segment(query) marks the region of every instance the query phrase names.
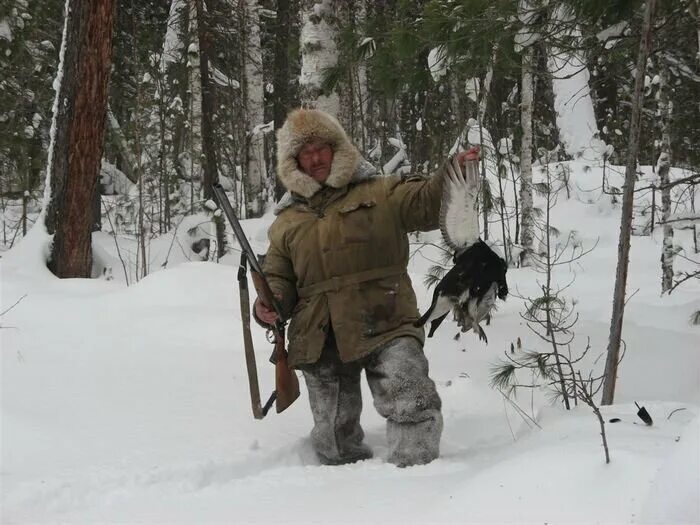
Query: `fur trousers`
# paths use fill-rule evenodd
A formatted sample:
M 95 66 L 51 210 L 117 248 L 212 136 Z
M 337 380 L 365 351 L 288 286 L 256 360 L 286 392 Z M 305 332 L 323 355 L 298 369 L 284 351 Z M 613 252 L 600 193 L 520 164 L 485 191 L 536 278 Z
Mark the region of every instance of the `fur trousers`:
M 397 337 L 363 359 L 348 363 L 340 362 L 334 339 L 330 336 L 318 362 L 300 367 L 305 377 L 314 423 L 311 438 L 313 447 L 322 464 L 334 465 L 354 462 L 372 457 L 372 451 L 363 441 L 364 433 L 360 425 L 362 402 L 360 384 L 361 373 L 364 368 L 376 410 L 387 420 L 388 461 L 400 467 L 428 463 L 438 457 L 442 427 L 441 402 L 433 382 L 428 376 L 428 363 L 419 340 L 411 337 Z

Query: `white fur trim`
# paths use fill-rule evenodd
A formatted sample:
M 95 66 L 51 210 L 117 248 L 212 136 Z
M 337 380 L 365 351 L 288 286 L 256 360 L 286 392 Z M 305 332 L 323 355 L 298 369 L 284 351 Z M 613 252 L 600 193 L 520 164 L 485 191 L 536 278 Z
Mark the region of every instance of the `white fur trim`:
M 299 169 L 296 157 L 303 145 L 311 141 L 319 140 L 327 142 L 333 147 L 334 155 L 330 173 L 326 181 L 326 185 L 336 188 L 344 187 L 350 182 L 358 166 L 361 159 L 360 153 L 350 141 L 339 122 L 329 114 L 317 109 L 297 109 L 289 114 L 284 124 L 277 132 L 277 173 L 281 182 L 288 190 L 308 198 L 315 194 L 322 186 Z

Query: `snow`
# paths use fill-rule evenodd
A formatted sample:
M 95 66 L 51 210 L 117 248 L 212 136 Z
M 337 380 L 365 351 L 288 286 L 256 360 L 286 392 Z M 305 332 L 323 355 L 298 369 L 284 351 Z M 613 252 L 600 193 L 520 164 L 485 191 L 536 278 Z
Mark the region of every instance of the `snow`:
M 182 50 L 184 45 L 179 35 L 179 31 L 180 19 L 185 8 L 186 4 L 184 0 L 171 0 L 166 33 L 163 44 L 163 50 L 161 58 L 160 71 L 165 72 L 170 64 L 180 59 Z
M 12 33 L 11 28 L 7 19 L 3 18 L 0 22 L 0 38 L 1 38 L 9 42 L 13 41 L 12 40 Z
M 589 87 L 590 74 L 584 62 L 577 52 L 552 49 L 548 59 L 548 68 L 552 76 L 552 81 L 557 124 L 565 150 L 572 158 L 581 158 L 591 161 L 601 160 L 607 151 L 607 145 L 600 139 Z
M 408 158 L 405 145 L 400 137 L 389 137 L 388 142 L 397 150 L 392 158 L 383 165 L 382 172 L 387 175 L 396 172 L 399 167 Z
M 240 89 L 240 83 L 236 80 L 229 77 L 225 74 L 215 67 L 211 67 L 211 77 L 214 82 L 220 86 L 225 87 L 231 87 L 235 89 Z
M 270 121 L 265 123 L 255 125 L 251 131 L 251 135 L 257 135 L 261 133 L 265 134 L 274 131 L 274 121 Z
M 624 33 L 628 26 L 628 21 L 623 21 L 612 25 L 598 33 L 596 37 L 600 42 L 604 42 L 605 49 L 610 49 L 619 42 L 620 38 Z
M 515 401 L 540 427 L 523 417 L 489 385 L 490 369 L 519 336 L 526 350 L 540 345 L 519 317 L 524 305 L 516 296 L 536 293 L 540 276 L 530 269 L 509 269 L 511 295 L 486 329 L 488 346 L 469 333 L 455 341 L 456 325 L 447 320 L 425 348 L 442 401 L 445 421 L 441 457 L 430 465 L 400 469 L 386 463 L 385 424 L 372 408 L 368 388 L 363 384 L 365 404 L 362 423 L 376 458 L 349 466 L 321 467 L 311 451 L 308 435 L 312 421 L 305 394 L 286 412 L 256 422 L 251 416 L 235 280 L 239 255 L 236 244 L 220 264 L 197 261 L 186 244 L 213 231 L 205 214 L 188 218 L 175 235 L 154 239 L 149 246 L 150 275 L 127 286 L 116 254 L 115 239 L 125 252 L 136 250 L 132 240 L 97 232 L 93 238 L 102 262 L 113 268 L 113 279 L 57 279 L 44 267 L 51 238 L 39 227 L 0 258 L 1 313 L 24 297 L 0 318 L 2 382 L 2 523 L 39 523 L 699 523 L 698 435 L 700 408 L 700 328 L 686 321 L 700 306 L 699 283 L 689 281 L 669 296 L 660 296 L 661 228 L 649 237 L 633 237 L 624 332 L 627 352 L 620 366 L 615 405 L 602 408 L 604 419 L 619 418 L 621 422 L 606 424 L 612 463 L 605 465 L 597 420 L 585 405 L 568 412 L 550 402 L 545 392 L 521 392 Z M 561 196 L 552 218 L 562 237 L 573 230 L 584 247 L 598 246 L 574 265 L 557 269 L 555 283 L 575 282 L 565 293 L 576 299 L 580 316 L 572 353 L 591 338 L 592 358 L 604 354 L 608 334 L 619 225 L 619 206 L 600 190 L 601 169 L 579 160 L 561 164 L 570 170 L 571 199 Z M 439 254 L 433 246 L 415 247 L 409 268 L 422 311 L 431 299 L 422 279 Z M 267 362 L 270 350 L 262 329 L 252 328 L 263 397 L 272 389 L 273 369 Z M 263 254 L 271 215 L 242 222 L 254 249 Z M 636 416 L 635 401 L 647 408 L 655 422 L 648 428 Z M 620 187 L 624 168 L 607 166 L 609 185 Z M 675 241 L 689 250 L 690 232 L 677 229 Z M 420 241 L 437 241 L 438 231 L 420 235 Z M 653 174 L 650 166 L 642 166 L 642 184 Z M 672 181 L 687 174 L 672 168 Z M 541 178 L 541 168 L 535 168 L 535 182 Z
M 427 59 L 428 67 L 432 77 L 435 82 L 439 82 L 441 78 L 447 74 L 448 68 L 448 62 L 446 52 L 444 46 L 439 46 L 430 50 Z

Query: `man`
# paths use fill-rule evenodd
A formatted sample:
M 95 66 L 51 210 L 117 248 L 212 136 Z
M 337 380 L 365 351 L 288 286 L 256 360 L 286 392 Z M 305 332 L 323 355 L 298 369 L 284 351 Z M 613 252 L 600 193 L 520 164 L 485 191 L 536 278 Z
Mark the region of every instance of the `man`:
M 336 119 L 322 111 L 302 109 L 292 112 L 278 132 L 277 173 L 288 192 L 277 207 L 277 217 L 268 232 L 270 242 L 263 269 L 285 312 L 291 316 L 288 347 L 290 365 L 303 371 L 315 424 L 311 436 L 313 448 L 323 464 L 342 464 L 370 458 L 373 452 L 363 441 L 364 434 L 359 422 L 362 405 L 360 386 L 360 373 L 364 368 L 377 411 L 387 419 L 388 461 L 400 466 L 428 463 L 438 457 L 442 429 L 441 402 L 433 382 L 428 376 L 428 363 L 423 352 L 424 330 L 413 325 L 419 316 L 414 292 L 407 271 L 409 252 L 407 232 L 437 229 L 442 187 L 442 173 L 427 178 L 382 177 L 361 157 Z M 277 315 L 256 300 L 254 311 L 258 323 L 272 325 Z M 461 164 L 468 154 L 460 154 Z

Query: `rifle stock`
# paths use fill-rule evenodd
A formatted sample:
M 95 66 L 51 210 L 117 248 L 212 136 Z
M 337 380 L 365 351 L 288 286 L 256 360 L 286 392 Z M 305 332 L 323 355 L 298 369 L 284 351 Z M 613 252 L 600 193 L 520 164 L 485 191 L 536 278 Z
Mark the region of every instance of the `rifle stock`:
M 220 184 L 214 184 L 214 195 L 232 227 L 235 235 L 250 265 L 253 282 L 261 302 L 267 307 L 277 313 L 278 319 L 273 328 L 275 348 L 271 360 L 275 365 L 275 390 L 266 405 L 261 411 L 264 418 L 274 398 L 277 413 L 281 412 L 291 405 L 300 395 L 298 379 L 295 372 L 289 368 L 285 343 L 285 326 L 287 320 L 277 299 L 271 289 L 263 273 L 259 263 L 246 237 L 231 205 L 229 200 Z M 254 407 L 254 416 L 258 416 Z M 249 364 L 249 376 L 251 371 Z M 255 380 L 257 384 L 257 373 Z
M 278 315 L 278 319 L 273 329 L 275 340 L 275 347 L 270 361 L 275 364 L 275 380 L 277 396 L 275 402 L 277 414 L 282 412 L 298 398 L 300 394 L 298 379 L 294 371 L 289 368 L 285 343 L 285 328 L 286 320 L 281 307 L 264 276 L 256 271 L 251 271 L 253 282 L 261 302 L 269 309 L 274 309 Z

